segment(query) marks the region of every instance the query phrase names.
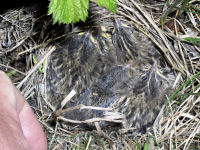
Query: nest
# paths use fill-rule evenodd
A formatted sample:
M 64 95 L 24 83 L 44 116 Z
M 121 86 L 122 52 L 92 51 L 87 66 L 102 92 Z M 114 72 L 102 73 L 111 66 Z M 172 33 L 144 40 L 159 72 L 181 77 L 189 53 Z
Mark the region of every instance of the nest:
M 91 13 L 91 18 L 97 15 L 101 18 L 92 22 L 88 21 L 90 26 L 98 26 L 98 24 L 106 26 L 111 26 L 109 20 L 112 16 L 117 17 L 132 24 L 137 30 L 143 33 L 152 40 L 176 74 L 176 80 L 174 84 L 175 89 L 174 94 L 170 97 L 168 102 L 163 108 L 159 114 L 154 124 L 152 132 L 141 135 L 132 136 L 125 134 L 123 130 L 117 131 L 111 131 L 101 130 L 96 122 L 97 131 L 84 131 L 75 126 L 66 126 L 57 121 L 53 127 L 49 122 L 49 118 L 53 115 L 54 110 L 48 101 L 45 94 L 46 88 L 46 69 L 48 64 L 47 59 L 55 49 L 56 42 L 69 35 L 64 32 L 63 26 L 53 25 L 50 17 L 45 15 L 36 18 L 34 14 L 23 8 L 15 10 L 10 10 L 5 13 L 0 15 L 0 69 L 5 71 L 13 81 L 16 86 L 27 100 L 31 106 L 45 130 L 48 138 L 49 149 L 70 149 L 74 148 L 97 149 L 103 148 L 106 149 L 138 149 L 138 145 L 149 144 L 152 149 L 199 149 L 200 119 L 199 115 L 200 113 L 200 84 L 198 75 L 200 70 L 200 50 L 198 45 L 183 41 L 183 37 L 194 34 L 199 35 L 199 29 L 196 22 L 200 17 L 189 12 L 182 18 L 171 18 L 169 17 L 165 20 L 166 24 L 164 30 L 161 30 L 161 26 L 159 21 L 162 13 L 166 6 L 162 3 L 151 5 L 147 3 L 145 4 L 132 0 L 128 1 L 119 0 L 117 14 L 113 14 L 102 8 L 98 8 L 92 2 L 91 6 L 97 13 Z M 65 98 L 63 105 L 70 99 Z M 73 27 L 68 24 L 67 28 L 68 30 Z M 194 33 L 189 31 L 194 30 Z

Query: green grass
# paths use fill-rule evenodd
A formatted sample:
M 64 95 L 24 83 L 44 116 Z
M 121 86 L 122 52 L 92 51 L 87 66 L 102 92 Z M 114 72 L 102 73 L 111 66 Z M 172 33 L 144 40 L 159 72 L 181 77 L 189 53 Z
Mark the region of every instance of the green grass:
M 187 79 L 184 83 L 177 88 L 177 90 L 175 90 L 175 91 L 170 97 L 168 100 L 170 102 L 175 99 L 178 95 L 179 92 L 183 90 L 184 87 L 188 87 L 189 86 L 196 81 L 196 79 L 200 76 L 200 72 L 199 72 L 195 74 L 191 77 L 192 78 Z M 191 89 L 188 95 L 184 95 L 184 96 L 181 102 L 186 99 L 189 95 L 193 94 L 193 90 Z M 200 84 L 198 84 L 193 88 L 196 89 L 200 86 Z

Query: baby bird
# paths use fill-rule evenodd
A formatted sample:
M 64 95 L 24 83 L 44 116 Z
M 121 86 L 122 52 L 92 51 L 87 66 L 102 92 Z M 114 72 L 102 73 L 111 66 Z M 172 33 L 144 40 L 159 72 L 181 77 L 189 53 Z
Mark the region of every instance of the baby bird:
M 113 109 L 108 111 L 85 109 L 77 109 L 64 113 L 65 118 L 82 121 L 90 119 L 94 116 L 98 118 L 109 118 L 109 114 L 121 114 L 122 118 L 122 124 L 123 128 L 127 128 L 134 127 L 139 131 L 144 133 L 148 127 L 150 127 L 155 119 L 166 100 L 166 96 L 170 90 L 168 81 L 166 79 L 159 75 L 157 68 L 157 63 L 155 62 L 149 70 L 142 73 L 136 68 L 129 64 L 125 66 L 116 66 L 112 67 L 109 71 L 100 77 L 98 81 L 85 91 L 81 94 L 77 101 L 71 103 L 70 107 L 82 104 L 86 106 L 94 106 L 104 108 L 111 108 Z M 100 122 L 101 128 L 106 127 L 111 124 L 105 122 Z
M 161 108 L 166 101 L 166 95 L 170 94 L 171 82 L 167 81 L 167 76 L 162 75 L 159 71 L 164 60 L 160 54 L 153 45 L 143 34 L 136 31 L 128 25 L 125 25 L 118 20 L 114 20 L 114 32 L 94 31 L 88 31 L 79 33 L 75 32 L 71 34 L 61 43 L 59 48 L 51 55 L 47 76 L 48 94 L 50 103 L 58 108 L 59 110 L 61 102 L 68 93 L 73 89 L 78 92 L 76 95 L 71 101 L 66 104 L 65 108 L 71 108 L 81 104 L 88 106 L 92 106 L 104 108 L 112 108 L 108 110 L 86 109 L 72 109 L 62 113 L 61 115 L 68 119 L 80 121 L 84 121 L 95 117 L 100 118 L 109 118 L 111 114 L 119 114 L 119 121 L 124 128 L 135 127 L 140 132 L 145 132 L 148 127 L 151 127 Z M 111 125 L 108 120 L 100 122 L 100 127 L 106 127 Z M 108 33 L 112 33 L 108 36 L 104 35 Z M 91 124 L 87 124 L 88 126 L 92 126 Z
M 90 31 L 85 32 L 74 33 L 70 36 L 64 41 L 60 44 L 60 48 L 53 52 L 50 59 L 48 71 L 47 81 L 50 88 L 50 92 L 49 93 L 52 97 L 52 105 L 59 107 L 60 102 L 73 88 L 77 93 L 77 98 L 85 90 L 90 87 L 93 83 L 97 81 L 99 77 L 115 63 L 114 59 L 110 52 L 105 52 L 104 49 L 105 43 L 100 47 L 103 49 L 100 49 L 95 40 Z M 100 41 L 103 42 L 103 39 Z

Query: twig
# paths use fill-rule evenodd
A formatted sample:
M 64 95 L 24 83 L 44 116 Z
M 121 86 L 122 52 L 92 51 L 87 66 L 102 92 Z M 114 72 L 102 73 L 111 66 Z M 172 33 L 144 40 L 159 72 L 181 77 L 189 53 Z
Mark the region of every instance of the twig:
M 60 116 L 56 119 L 61 120 L 67 122 L 79 124 L 86 123 L 90 123 L 102 121 L 106 121 L 110 122 L 121 123 L 124 121 L 122 120 L 116 120 L 112 118 L 96 118 L 88 119 L 84 121 L 80 121 L 76 120 L 67 119 L 61 116 Z
M 85 150 L 88 150 L 90 144 L 92 139 L 92 135 L 91 137 L 90 135 L 89 140 L 88 142 Z
M 66 104 L 67 103 L 71 100 L 72 96 L 73 98 L 76 93 L 77 92 L 73 89 L 66 97 L 61 103 L 61 110 Z
M 0 66 L 13 70 L 25 76 L 26 74 L 25 73 L 18 70 L 10 66 L 4 65 L 5 64 L 0 64 Z
M 62 110 L 61 113 L 62 113 L 73 110 L 78 109 L 83 110 L 81 109 L 85 109 L 98 110 L 106 111 L 110 111 L 113 109 L 111 108 L 106 108 L 91 106 L 86 106 L 82 104 L 72 107 L 68 108 Z

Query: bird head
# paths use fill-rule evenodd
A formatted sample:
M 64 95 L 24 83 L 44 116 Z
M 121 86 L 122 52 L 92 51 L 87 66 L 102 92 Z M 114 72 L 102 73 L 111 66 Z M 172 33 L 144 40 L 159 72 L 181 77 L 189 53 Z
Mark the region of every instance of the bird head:
M 137 81 L 134 88 L 134 92 L 136 92 L 138 94 L 145 92 L 145 94 L 147 97 L 147 99 L 152 99 L 160 95 L 162 90 L 164 90 L 168 82 L 164 76 L 159 71 L 157 66 L 157 62 L 155 60 L 154 62 L 150 69 L 142 73 L 137 80 Z

